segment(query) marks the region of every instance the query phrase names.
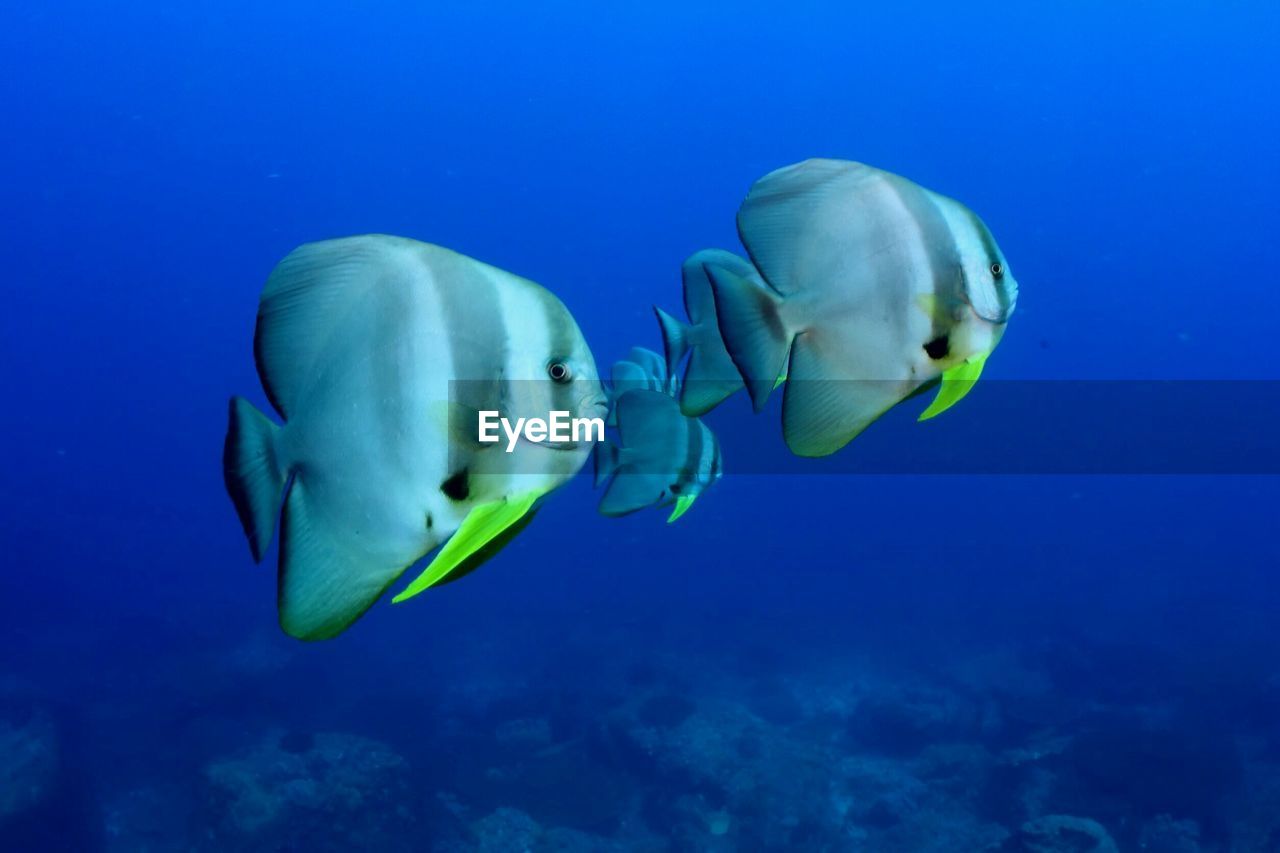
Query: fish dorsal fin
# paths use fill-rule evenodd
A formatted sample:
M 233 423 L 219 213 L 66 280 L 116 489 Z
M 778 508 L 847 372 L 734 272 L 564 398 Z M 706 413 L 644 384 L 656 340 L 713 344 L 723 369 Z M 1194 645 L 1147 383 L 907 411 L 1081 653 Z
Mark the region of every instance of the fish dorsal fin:
M 333 347 L 336 335 L 369 331 L 361 326 L 377 322 L 380 313 L 377 307 L 366 303 L 372 292 L 402 265 L 409 275 L 413 241 L 380 235 L 369 235 L 305 244 L 293 250 L 272 271 L 261 295 L 255 334 L 255 356 L 260 377 L 269 399 L 282 416 L 288 418 L 315 377 L 322 353 Z
M 643 367 L 630 360 L 625 360 L 614 363 L 611 372 L 611 379 L 614 396 L 618 397 L 630 390 L 648 388 L 650 378 Z
M 984 353 L 944 372 L 935 398 L 918 419 L 921 422 L 935 417 L 955 405 L 969 393 L 980 378 L 987 357 Z
M 640 366 L 647 374 L 653 378 L 659 387 L 665 385 L 668 375 L 666 362 L 664 357 L 653 351 L 642 347 L 634 347 L 629 351 L 627 359 Z
M 881 174 L 876 170 L 858 163 L 837 160 L 811 159 L 770 173 L 756 182 L 739 209 L 737 219 L 739 235 L 755 266 L 772 287 L 785 296 L 803 287 L 824 271 L 820 266 L 830 262 L 833 248 L 841 248 L 840 232 L 849 218 L 848 205 L 856 203 L 858 184 Z
M 401 592 L 393 598 L 393 603 L 402 602 L 441 582 L 483 548 L 526 515 L 541 495 L 537 490 L 525 494 L 475 506 L 464 519 L 461 525 L 423 572 Z

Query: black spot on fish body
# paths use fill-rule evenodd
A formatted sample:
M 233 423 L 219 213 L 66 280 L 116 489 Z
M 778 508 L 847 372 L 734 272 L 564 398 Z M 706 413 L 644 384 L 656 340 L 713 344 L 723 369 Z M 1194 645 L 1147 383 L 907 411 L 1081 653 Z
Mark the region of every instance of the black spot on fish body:
M 470 493 L 467 468 L 463 468 L 449 477 L 441 484 L 440 489 L 442 493 L 451 500 L 457 502 L 466 500 Z
M 945 358 L 949 353 L 949 337 L 944 334 L 931 340 L 923 346 L 927 354 L 931 359 L 936 361 Z
M 426 516 L 426 528 L 429 530 L 433 529 L 434 520 L 432 515 L 429 512 Z

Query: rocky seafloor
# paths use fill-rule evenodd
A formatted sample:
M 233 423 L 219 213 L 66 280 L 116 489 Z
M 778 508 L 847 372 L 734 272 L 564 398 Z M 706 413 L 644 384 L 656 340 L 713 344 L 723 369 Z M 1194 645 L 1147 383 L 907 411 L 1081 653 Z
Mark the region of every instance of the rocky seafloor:
M 227 676 L 175 697 L 156 718 L 185 714 L 185 723 L 150 740 L 112 743 L 108 736 L 146 712 L 116 694 L 79 717 L 65 715 L 35 688 L 6 684 L 0 705 L 0 841 L 7 850 L 64 842 L 67 848 L 118 851 L 240 850 L 265 851 L 735 851 L 739 850 L 1000 851 L 1144 851 L 1280 851 L 1280 742 L 1271 712 L 1280 707 L 1280 682 L 1260 685 L 1250 701 L 1257 718 L 1224 727 L 1193 699 L 1122 686 L 1085 696 L 1071 686 L 1081 664 L 1053 655 L 971 650 L 936 668 L 801 657 L 767 663 L 768 652 L 724 653 L 635 652 L 598 645 L 487 670 L 458 659 L 454 679 L 436 677 L 428 690 L 335 698 L 335 706 L 393 709 L 394 713 L 316 714 L 317 725 L 283 722 L 268 688 L 258 704 L 214 699 L 242 679 L 281 684 L 295 662 L 274 640 L 226 656 Z

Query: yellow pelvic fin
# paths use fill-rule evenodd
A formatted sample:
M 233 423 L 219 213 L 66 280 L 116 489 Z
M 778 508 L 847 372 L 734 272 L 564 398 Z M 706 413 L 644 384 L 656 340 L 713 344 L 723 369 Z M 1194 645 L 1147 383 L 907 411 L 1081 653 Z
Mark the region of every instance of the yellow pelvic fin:
M 980 378 L 988 353 L 973 358 L 944 372 L 936 397 L 917 420 L 924 421 L 933 418 L 950 408 L 966 396 Z
M 523 517 L 542 493 L 534 491 L 525 494 L 476 506 L 468 514 L 459 528 L 445 544 L 425 570 L 407 587 L 393 598 L 393 603 L 402 602 L 441 582 L 455 569 L 477 551 Z
M 684 495 L 677 498 L 675 508 L 667 519 L 667 523 L 672 523 L 683 515 L 692 505 L 696 499 L 698 495 Z

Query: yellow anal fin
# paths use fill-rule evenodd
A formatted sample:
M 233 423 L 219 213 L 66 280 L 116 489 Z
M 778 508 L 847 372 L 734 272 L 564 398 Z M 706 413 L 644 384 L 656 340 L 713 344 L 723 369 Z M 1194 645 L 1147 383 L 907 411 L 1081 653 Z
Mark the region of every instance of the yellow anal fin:
M 468 558 L 527 514 L 540 495 L 537 491 L 476 506 L 468 514 L 461 525 L 423 572 L 407 587 L 393 598 L 393 603 L 402 602 L 443 581 L 459 566 L 466 562 Z
M 697 495 L 684 495 L 678 497 L 676 501 L 676 505 L 674 509 L 667 519 L 667 523 L 672 523 L 682 516 L 692 505 L 696 499 Z
M 946 411 L 966 396 L 977 382 L 982 372 L 987 356 L 984 354 L 950 369 L 943 373 L 938 393 L 933 401 L 919 417 L 919 421 L 928 420 Z

